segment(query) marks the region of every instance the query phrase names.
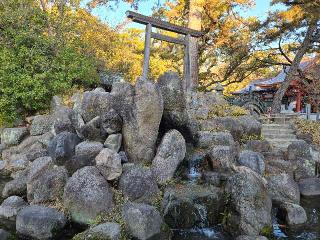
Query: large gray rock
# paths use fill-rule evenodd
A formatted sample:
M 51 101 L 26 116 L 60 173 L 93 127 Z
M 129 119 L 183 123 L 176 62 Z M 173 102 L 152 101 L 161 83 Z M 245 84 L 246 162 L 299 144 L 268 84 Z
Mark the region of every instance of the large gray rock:
M 300 206 L 296 204 L 290 203 L 282 203 L 279 208 L 279 214 L 283 216 L 284 218 L 284 219 L 289 226 L 299 225 L 303 224 L 307 222 L 307 215 L 304 209 Z
M 223 211 L 223 192 L 218 188 L 210 186 L 196 185 L 192 185 L 182 185 L 170 187 L 166 189 L 164 195 L 162 203 L 162 210 L 164 219 L 170 228 L 175 229 L 189 229 L 199 227 L 209 227 L 218 224 L 220 216 Z
M 75 239 L 80 240 L 93 240 L 97 239 L 102 240 L 120 240 L 121 234 L 121 228 L 119 224 L 110 222 L 106 222 L 93 227 L 75 236 Z
M 101 91 L 97 89 L 93 91 L 88 91 L 83 94 L 83 96 L 79 111 L 83 118 L 85 122 L 88 122 L 94 118 L 101 115 L 102 114 L 108 112 L 112 107 L 112 96 L 107 92 Z
M 79 169 L 86 166 L 91 166 L 95 164 L 95 158 L 103 148 L 103 144 L 99 142 L 93 141 L 85 141 L 78 144 L 75 148 L 75 154 L 72 158 L 67 161 L 65 165 L 67 169 L 71 174 L 78 170 Z
M 21 197 L 16 196 L 12 196 L 4 200 L 0 207 L 0 225 L 5 226 L 6 230 L 15 230 L 16 217 L 18 212 L 22 209 L 28 205 Z
M 52 158 L 57 164 L 62 165 L 69 159 L 74 155 L 76 146 L 80 141 L 80 139 L 76 134 L 68 132 L 62 132 L 53 138 L 49 145 L 48 150 L 49 154 Z
M 124 172 L 121 177 L 119 183 L 119 189 L 123 191 L 124 196 L 128 197 L 130 201 L 145 202 L 150 203 L 157 197 L 160 192 L 153 174 L 150 169 L 139 166 L 133 166 Z
M 262 154 L 248 150 L 245 150 L 240 152 L 238 160 L 239 165 L 248 167 L 252 169 L 254 171 L 262 175 L 263 175 L 265 171 L 265 167 L 264 158 Z
M 21 127 L 17 128 L 4 128 L 1 134 L 1 143 L 7 145 L 5 146 L 18 145 L 28 133 L 28 129 L 25 127 Z
M 289 145 L 287 150 L 288 160 L 298 160 L 302 158 L 303 159 L 310 159 L 312 158 L 310 149 L 311 149 L 309 144 L 302 140 L 301 140 L 293 142 Z
M 240 124 L 243 128 L 244 132 L 244 134 L 249 136 L 251 135 L 256 136 L 260 136 L 261 134 L 262 125 L 257 119 L 252 116 L 248 115 L 246 115 L 238 117 L 238 120 Z
M 8 232 L 2 229 L 0 229 L 0 239 L 3 240 L 8 240 L 12 239 L 12 235 Z
M 147 240 L 161 232 L 162 220 L 161 215 L 155 207 L 149 205 L 136 203 L 126 203 L 123 208 L 122 215 L 130 234 L 138 239 L 143 240 Z
M 186 152 L 186 144 L 184 139 L 180 132 L 176 130 L 171 130 L 165 134 L 158 148 L 157 153 L 155 157 L 152 162 L 152 171 L 156 178 L 158 183 L 164 183 L 167 181 L 172 179 L 176 170 L 178 166 L 183 160 L 185 156 Z
M 6 198 L 10 196 L 16 195 L 21 196 L 26 196 L 27 186 L 28 170 L 24 170 L 20 172 L 19 172 L 16 174 L 14 179 L 6 183 L 3 189 L 2 194 L 3 198 Z
M 114 150 L 112 151 L 118 152 L 120 150 L 122 142 L 122 134 L 111 134 L 111 136 L 110 134 L 104 143 L 104 146 L 109 149 Z
M 234 140 L 232 136 L 229 132 L 219 132 L 205 131 L 201 131 L 198 133 L 198 137 L 197 146 L 201 148 L 209 148 L 213 146 L 213 145 L 230 146 L 234 146 L 235 144 Z
M 63 199 L 64 205 L 70 213 L 73 221 L 82 224 L 88 224 L 94 220 L 99 214 L 108 213 L 112 211 L 113 205 L 113 194 L 109 185 L 104 177 L 102 176 L 97 168 L 92 166 L 88 166 L 81 169 L 74 173 L 67 183 L 65 187 Z
M 107 148 L 105 148 L 97 155 L 95 159 L 96 165 L 99 170 L 104 177 L 108 180 L 113 180 L 121 176 L 122 172 L 121 158 L 119 154 L 116 152 Z
M 155 154 L 156 141 L 158 136 L 159 127 L 163 111 L 163 102 L 161 93 L 156 84 L 150 81 L 139 78 L 136 84 L 134 93 L 128 103 L 124 103 L 124 109 L 129 108 L 122 112 L 123 126 L 122 130 L 124 147 L 130 161 L 135 162 L 151 162 Z
M 214 119 L 213 118 L 212 123 L 214 128 L 222 131 L 225 130 L 229 131 L 233 137 L 235 141 L 240 141 L 245 132 L 244 128 L 238 119 L 239 118 L 231 117 L 218 117 Z
M 236 147 L 232 146 L 214 146 L 206 156 L 208 160 L 211 167 L 214 171 L 229 172 L 232 170 L 232 166 L 236 164 L 236 159 L 238 155 L 238 151 Z
M 271 227 L 271 211 L 272 203 L 267 191 L 265 180 L 257 173 L 246 167 L 238 167 L 235 174 L 227 180 L 226 187 L 226 193 L 228 197 L 229 205 L 228 209 L 230 216 L 227 220 L 227 228 L 233 236 L 244 235 L 258 235 L 264 227 Z
M 68 173 L 64 166 L 57 167 L 56 166 L 44 172 L 36 178 L 34 178 L 30 181 L 28 181 L 27 186 L 27 194 L 28 202 L 34 203 L 38 203 L 51 202 L 62 199 L 63 191 L 68 178 Z
M 106 134 L 101 128 L 101 123 L 100 116 L 98 116 L 92 119 L 81 127 L 79 131 L 81 135 L 84 138 L 91 141 L 102 141 L 106 138 Z
M 238 240 L 267 240 L 269 239 L 263 236 L 254 236 L 242 235 L 240 236 L 239 236 L 235 239 Z
M 53 161 L 51 157 L 40 157 L 35 160 L 29 165 L 29 169 L 28 174 L 27 181 L 30 182 L 36 179 L 40 176 L 48 169 L 53 167 L 54 165 Z
M 65 106 L 58 106 L 55 110 L 52 115 L 53 123 L 53 131 L 55 135 L 56 135 L 62 132 L 75 132 L 74 126 L 73 125 L 72 118 L 75 113 L 73 110 Z
M 41 135 L 52 130 L 53 126 L 53 119 L 51 115 L 38 115 L 36 116 L 35 116 L 32 122 L 30 129 L 30 135 L 34 136 Z
M 101 128 L 108 134 L 112 134 L 120 132 L 122 128 L 122 120 L 119 114 L 113 109 L 111 109 L 111 110 L 105 113 L 102 113 L 100 117 L 101 117 Z
M 299 181 L 299 187 L 301 194 L 302 197 L 310 198 L 315 197 L 319 197 L 320 195 L 320 178 L 306 178 L 308 179 L 303 179 Z
M 61 231 L 64 227 L 66 225 L 67 221 L 66 217 L 55 209 L 41 206 L 34 205 L 25 208 L 20 211 L 17 216 L 16 225 L 17 234 L 34 239 L 42 240 L 47 239 L 51 239 L 57 236 Z
M 299 187 L 298 185 L 290 175 L 283 173 L 281 174 L 270 175 L 267 177 L 268 183 L 268 191 L 272 199 L 275 203 L 281 203 L 286 202 L 298 204 L 300 203 L 300 194 Z
M 248 151 L 249 150 L 256 152 L 263 153 L 271 151 L 271 147 L 270 143 L 266 140 L 250 140 L 246 143 L 245 147 Z

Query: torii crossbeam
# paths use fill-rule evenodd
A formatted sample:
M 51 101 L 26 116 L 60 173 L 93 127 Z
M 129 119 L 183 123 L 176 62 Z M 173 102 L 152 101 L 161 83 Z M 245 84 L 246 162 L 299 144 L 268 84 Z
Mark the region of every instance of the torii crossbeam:
M 126 12 L 127 17 L 131 19 L 135 22 L 146 25 L 145 42 L 144 54 L 143 71 L 143 76 L 145 79 L 148 78 L 150 57 L 151 38 L 157 39 L 163 41 L 178 44 L 185 46 L 184 57 L 184 87 L 185 91 L 190 91 L 196 89 L 198 85 L 198 44 L 193 45 L 191 50 L 190 42 L 191 38 L 198 38 L 204 35 L 204 32 L 194 30 L 189 28 L 183 27 L 176 25 L 160 20 L 130 11 Z M 176 38 L 161 34 L 152 32 L 152 27 L 158 28 L 164 30 L 174 32 L 185 36 L 182 38 Z

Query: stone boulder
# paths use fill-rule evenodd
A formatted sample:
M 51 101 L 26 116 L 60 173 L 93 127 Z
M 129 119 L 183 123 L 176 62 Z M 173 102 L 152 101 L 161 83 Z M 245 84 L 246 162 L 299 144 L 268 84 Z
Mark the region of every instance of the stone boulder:
M 99 141 L 103 142 L 105 139 L 107 135 L 101 128 L 101 123 L 100 116 L 98 116 L 92 119 L 81 127 L 79 131 L 79 132 L 84 139 L 91 141 Z
M 44 172 L 53 167 L 54 165 L 53 161 L 51 157 L 41 157 L 39 158 L 38 158 L 31 163 L 30 164 L 28 170 L 27 182 L 30 182 L 36 179 L 40 176 L 44 174 Z
M 121 132 L 122 126 L 122 120 L 119 114 L 113 109 L 111 109 L 111 110 L 107 112 L 101 113 L 100 120 L 101 118 L 101 128 L 108 134 L 112 134 L 116 133 Z
M 14 231 L 15 229 L 16 217 L 18 212 L 22 209 L 28 205 L 23 199 L 23 198 L 16 196 L 11 196 L 4 200 L 0 206 L 0 224 L 1 226 L 5 226 L 6 230 L 9 230 Z
M 102 240 L 120 240 L 121 234 L 121 228 L 119 224 L 118 223 L 106 222 L 93 227 L 87 230 L 86 231 L 76 235 L 74 238 L 78 240 L 93 240 L 97 239 Z
M 108 181 L 113 180 L 121 176 L 122 172 L 121 158 L 119 154 L 116 152 L 107 148 L 105 148 L 97 155 L 95 159 L 96 165 L 100 172 Z
M 238 164 L 242 166 L 245 166 L 262 175 L 263 175 L 265 171 L 265 167 L 264 158 L 262 154 L 248 150 L 245 150 L 240 152 L 238 160 Z
M 176 130 L 171 130 L 165 134 L 159 146 L 155 157 L 152 162 L 152 171 L 156 178 L 158 183 L 164 183 L 167 181 L 172 179 L 176 170 L 178 166 L 183 160 L 185 156 L 186 152 L 186 145 L 185 140 L 181 134 L 181 133 Z
M 231 216 L 227 220 L 226 226 L 230 233 L 235 236 L 242 235 L 248 235 L 253 236 L 258 235 L 264 227 L 271 227 L 271 214 L 272 202 L 270 197 L 269 197 L 265 180 L 257 173 L 246 167 L 237 167 L 237 172 L 227 180 L 225 190 L 228 197 L 228 203 L 227 210 Z
M 27 186 L 27 194 L 28 202 L 35 203 L 53 202 L 62 198 L 64 187 L 67 181 L 68 177 L 68 173 L 64 166 L 59 167 L 55 166 L 45 171 L 40 175 L 36 178 L 34 178 L 30 181 L 28 181 Z
M 122 132 L 124 148 L 131 162 L 145 162 L 150 163 L 155 155 L 156 142 L 158 135 L 159 127 L 163 112 L 163 102 L 161 93 L 156 84 L 150 81 L 139 78 L 135 86 L 134 93 L 128 103 L 123 103 L 121 114 L 122 114 L 123 124 Z
M 85 122 L 88 122 L 94 118 L 98 116 L 111 110 L 113 101 L 111 94 L 100 89 L 95 89 L 94 91 L 88 91 L 84 92 L 83 96 L 82 101 L 79 108 L 79 112 L 82 116 Z
M 250 140 L 246 142 L 245 148 L 252 151 L 262 153 L 270 152 L 271 150 L 271 144 L 266 140 Z
M 215 146 L 213 145 L 230 146 L 234 146 L 235 144 L 234 140 L 232 136 L 229 132 L 220 132 L 204 131 L 200 131 L 198 134 L 197 146 L 201 148 L 209 148 Z
M 58 106 L 54 111 L 52 114 L 53 124 L 53 131 L 55 135 L 56 135 L 63 132 L 70 132 L 74 133 L 75 131 L 75 127 L 74 129 L 72 118 L 73 120 L 73 116 L 75 113 L 74 111 L 66 106 Z
M 6 183 L 3 189 L 2 194 L 3 198 L 6 198 L 10 196 L 16 195 L 21 196 L 25 196 L 26 194 L 27 188 L 28 170 L 24 170 L 17 173 L 16 174 L 13 180 L 10 181 Z
M 35 136 L 41 135 L 46 133 L 52 130 L 53 126 L 53 119 L 51 115 L 39 115 L 35 116 L 32 122 L 30 129 L 30 135 Z
M 132 166 L 127 169 L 122 175 L 119 182 L 119 189 L 123 191 L 124 196 L 128 197 L 130 201 L 143 202 L 150 203 L 157 197 L 160 192 L 153 174 L 151 170 L 147 168 L 140 166 Z
M 11 234 L 8 232 L 2 229 L 0 229 L 0 239 L 3 240 L 9 240 L 13 238 Z
M 239 142 L 244 134 L 245 132 L 243 127 L 240 123 L 238 119 L 234 117 L 218 117 L 212 120 L 212 124 L 213 124 L 215 129 L 220 130 L 226 130 L 230 132 L 234 139 L 234 140 Z
M 173 229 L 189 229 L 199 227 L 209 227 L 218 224 L 220 216 L 223 211 L 223 199 L 221 190 L 212 186 L 194 185 L 180 185 L 176 186 L 168 187 L 165 191 L 162 203 L 162 209 L 164 220 L 169 227 Z
M 231 172 L 232 168 L 232 166 L 236 164 L 236 159 L 238 155 L 238 151 L 236 147 L 232 146 L 220 146 L 220 145 L 212 148 L 209 152 L 206 157 L 213 171 L 230 172 Z
M 161 232 L 161 227 L 163 223 L 162 218 L 158 210 L 154 207 L 149 205 L 138 203 L 128 203 L 124 205 L 122 212 L 122 216 L 129 231 L 132 236 L 138 239 L 143 240 L 147 240 Z
M 239 236 L 235 239 L 238 240 L 267 240 L 269 239 L 264 236 L 252 236 L 242 235 L 240 236 Z
M 51 239 L 58 236 L 59 232 L 61 235 L 61 230 L 66 226 L 67 220 L 65 216 L 61 213 L 55 209 L 41 206 L 35 205 L 23 208 L 17 215 L 16 226 L 17 233 L 22 236 L 40 240 Z
M 90 166 L 95 165 L 95 158 L 100 152 L 103 148 L 103 144 L 99 142 L 93 141 L 86 141 L 79 143 L 75 148 L 75 155 L 65 163 L 65 165 L 68 171 L 72 174 L 79 169 L 84 167 L 86 166 Z
M 88 166 L 81 169 L 74 173 L 65 186 L 63 199 L 64 205 L 70 213 L 72 220 L 77 223 L 82 224 L 88 224 L 94 220 L 99 214 L 108 213 L 112 211 L 113 205 L 113 194 L 111 189 L 106 179 L 102 176 L 97 168 L 93 166 Z
M 278 174 L 270 175 L 267 177 L 268 183 L 268 191 L 272 199 L 275 203 L 281 203 L 286 202 L 298 204 L 300 203 L 300 194 L 299 187 L 298 185 L 290 175 L 283 173 L 282 174 Z
M 257 119 L 250 115 L 246 115 L 238 117 L 238 120 L 241 126 L 243 127 L 244 133 L 246 135 L 260 136 L 261 134 L 262 125 Z
M 307 159 L 312 159 L 310 148 L 310 145 L 305 142 L 306 141 L 300 140 L 298 141 L 296 141 L 290 144 L 287 149 L 287 154 L 288 160 L 292 160 Z
M 290 226 L 300 225 L 306 223 L 307 221 L 307 215 L 304 209 L 300 206 L 296 204 L 290 203 L 282 203 L 279 208 L 278 213 L 278 217 L 280 216 L 281 219 L 285 220 L 286 223 Z
M 315 198 L 320 196 L 320 178 L 306 178 L 308 179 L 303 179 L 299 181 L 299 187 L 301 194 L 302 197 L 309 198 Z
M 79 144 L 81 140 L 80 139 L 76 134 L 68 132 L 62 132 L 55 136 L 50 143 L 48 149 L 49 154 L 52 158 L 54 162 L 55 162 L 59 165 L 62 165 L 68 160 L 75 154 L 75 146 Z
M 28 133 L 28 129 L 25 127 L 20 127 L 16 128 L 5 128 L 1 133 L 1 143 L 7 146 L 17 145 L 22 141 L 24 137 L 26 137 Z
M 104 146 L 109 149 L 114 150 L 112 151 L 118 152 L 120 150 L 122 142 L 122 134 L 111 134 L 111 136 L 110 134 L 104 143 Z

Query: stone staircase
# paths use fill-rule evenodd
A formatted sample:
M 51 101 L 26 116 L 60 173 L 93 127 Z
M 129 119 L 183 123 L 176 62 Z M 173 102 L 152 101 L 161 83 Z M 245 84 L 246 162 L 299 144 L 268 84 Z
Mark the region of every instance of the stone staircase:
M 267 123 L 262 125 L 262 135 L 265 139 L 265 140 L 269 141 L 273 148 L 277 150 L 286 150 L 289 145 L 294 142 L 298 140 L 295 134 L 294 130 L 290 124 L 281 124 Z

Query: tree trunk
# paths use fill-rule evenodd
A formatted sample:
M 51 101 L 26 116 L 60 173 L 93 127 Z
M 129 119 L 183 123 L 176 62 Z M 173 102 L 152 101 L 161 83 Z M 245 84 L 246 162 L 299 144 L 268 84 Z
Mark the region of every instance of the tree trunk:
M 189 46 L 190 62 L 191 82 L 189 88 L 195 91 L 198 86 L 198 73 L 199 69 L 198 56 L 198 39 L 193 37 L 190 37 Z M 188 27 L 192 29 L 201 31 L 201 17 L 203 9 L 203 7 L 201 4 L 202 0 L 189 0 L 189 8 L 188 23 Z
M 280 113 L 281 109 L 281 103 L 282 99 L 291 83 L 294 78 L 294 77 L 297 72 L 300 65 L 300 63 L 303 57 L 309 48 L 313 41 L 313 33 L 315 32 L 316 28 L 317 27 L 316 22 L 311 22 L 307 30 L 306 35 L 296 55 L 284 80 L 280 87 L 276 93 L 272 104 L 272 113 Z

